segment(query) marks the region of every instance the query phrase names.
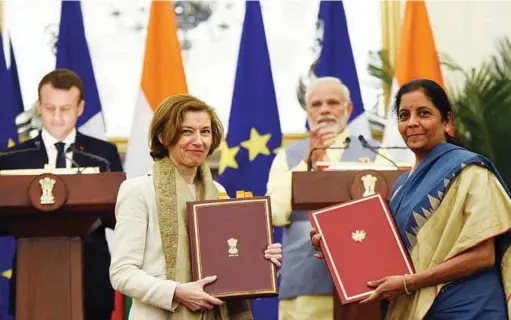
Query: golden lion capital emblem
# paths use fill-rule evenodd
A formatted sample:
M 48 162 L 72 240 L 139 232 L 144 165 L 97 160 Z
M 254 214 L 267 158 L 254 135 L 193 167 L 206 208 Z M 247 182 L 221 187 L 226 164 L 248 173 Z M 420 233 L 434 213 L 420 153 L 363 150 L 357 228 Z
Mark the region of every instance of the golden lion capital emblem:
M 39 183 L 41 187 L 41 190 L 42 194 L 40 200 L 41 205 L 50 205 L 55 203 L 55 198 L 53 194 L 53 192 L 54 186 L 56 182 L 55 180 L 50 178 L 51 177 L 46 177 L 39 180 Z
M 238 256 L 238 247 L 237 249 L 238 240 L 234 238 L 229 238 L 227 241 L 227 243 L 229 247 L 228 254 L 229 252 L 229 257 L 234 257 Z
M 375 193 L 375 191 L 376 183 L 378 179 L 374 176 L 370 174 L 366 174 L 368 175 L 364 175 L 361 179 L 362 181 L 364 186 L 364 190 L 363 197 L 365 197 L 376 194 Z

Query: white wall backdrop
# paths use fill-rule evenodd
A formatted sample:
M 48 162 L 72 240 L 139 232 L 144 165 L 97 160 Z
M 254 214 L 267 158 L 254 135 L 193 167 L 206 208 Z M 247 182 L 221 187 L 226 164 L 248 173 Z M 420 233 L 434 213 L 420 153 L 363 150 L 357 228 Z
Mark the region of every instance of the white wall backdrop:
M 143 27 L 147 24 L 148 12 L 139 11 L 140 6 L 148 6 L 148 0 L 83 0 L 83 9 L 86 31 L 107 124 L 108 137 L 128 137 L 133 118 L 133 110 L 138 90 L 145 40 L 145 29 L 135 33 L 132 28 L 138 25 Z M 303 132 L 305 114 L 297 103 L 295 91 L 299 75 L 304 73 L 314 58 L 313 48 L 319 0 L 261 0 L 281 119 L 281 126 L 285 133 Z M 226 125 L 228 121 L 239 42 L 244 11 L 244 2 L 240 0 L 221 0 L 216 2 L 216 8 L 209 21 L 190 31 L 188 37 L 193 45 L 184 55 L 188 83 L 191 93 L 203 98 L 217 108 Z M 448 54 L 466 68 L 478 66 L 487 56 L 495 51 L 496 40 L 505 35 L 511 35 L 511 1 L 480 1 L 428 0 L 428 8 L 438 50 Z M 55 67 L 55 58 L 50 48 L 51 31 L 57 31 L 60 17 L 60 0 L 4 0 L 4 26 L 9 32 L 13 42 L 21 80 L 23 98 L 27 109 L 37 98 L 37 85 L 40 78 Z M 381 48 L 380 0 L 344 0 L 359 78 L 366 107 L 376 104 L 376 90 L 379 84 L 366 73 L 367 51 Z M 447 82 L 459 81 L 459 77 L 444 72 Z M 222 31 L 217 25 L 226 21 L 231 27 Z M 116 10 L 122 14 L 117 19 L 111 14 Z
M 483 60 L 487 60 L 489 56 L 495 52 L 497 40 L 504 36 L 511 36 L 511 1 L 503 0 L 448 0 L 428 0 L 427 5 L 438 51 L 446 53 L 454 60 L 466 69 L 480 66 Z M 444 80 L 448 83 L 454 84 L 462 79 L 459 75 L 444 70 Z
M 89 45 L 107 124 L 108 137 L 125 137 L 129 135 L 140 78 L 145 39 L 145 29 L 135 33 L 131 28 L 138 25 L 146 27 L 149 11 L 141 12 L 138 7 L 148 5 L 149 1 L 125 0 L 106 1 L 96 0 L 84 0 L 82 6 Z M 304 132 L 305 115 L 297 101 L 295 92 L 299 75 L 305 73 L 315 57 L 312 50 L 315 34 L 315 27 L 319 6 L 319 0 L 261 0 L 273 71 L 282 128 L 285 133 Z M 216 2 L 216 9 L 209 21 L 190 31 L 188 36 L 193 46 L 185 54 L 185 66 L 190 92 L 208 101 L 219 111 L 222 120 L 227 126 L 244 11 L 244 2 L 240 0 L 221 0 Z M 27 109 L 33 104 L 37 97 L 37 84 L 41 77 L 55 67 L 55 58 L 50 48 L 51 31 L 57 31 L 60 17 L 60 0 L 4 0 L 4 23 L 10 34 L 13 42 L 21 80 L 23 98 Z M 356 63 L 365 103 L 370 106 L 376 102 L 376 89 L 380 85 L 368 76 L 366 69 L 368 51 L 381 49 L 380 6 L 379 0 L 346 0 L 345 5 Z M 228 22 L 232 27 L 222 31 L 217 27 L 220 22 Z M 114 10 L 122 13 L 117 19 L 111 15 Z

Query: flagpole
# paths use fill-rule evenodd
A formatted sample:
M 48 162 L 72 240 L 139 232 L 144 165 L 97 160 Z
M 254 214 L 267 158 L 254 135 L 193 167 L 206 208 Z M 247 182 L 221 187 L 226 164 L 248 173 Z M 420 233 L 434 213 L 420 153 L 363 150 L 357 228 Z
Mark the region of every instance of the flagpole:
M 401 0 L 381 0 L 382 40 L 382 49 L 387 53 L 387 57 L 392 68 L 395 68 L 400 37 L 401 11 Z M 391 84 L 384 84 L 385 109 L 385 113 L 387 115 L 390 99 Z

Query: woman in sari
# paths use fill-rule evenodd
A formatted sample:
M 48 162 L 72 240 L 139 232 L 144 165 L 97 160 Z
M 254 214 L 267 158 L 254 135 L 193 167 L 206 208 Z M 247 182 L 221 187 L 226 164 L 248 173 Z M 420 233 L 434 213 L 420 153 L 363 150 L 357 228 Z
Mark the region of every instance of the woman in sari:
M 401 87 L 395 101 L 400 133 L 409 148 L 416 155 L 416 163 L 411 171 L 402 175 L 394 185 L 389 206 L 403 242 L 407 249 L 415 270 L 413 275 L 390 275 L 382 279 L 375 279 L 367 284 L 375 290 L 363 303 L 380 300 L 390 301 L 386 319 L 425 319 L 432 320 L 463 319 L 504 320 L 511 319 L 511 251 L 510 247 L 511 215 L 510 193 L 492 162 L 481 156 L 454 144 L 448 133 L 452 129 L 453 113 L 446 93 L 438 84 L 429 80 L 415 80 Z M 321 237 L 314 229 L 311 233 L 313 246 L 319 250 Z
M 154 160 L 152 171 L 146 175 L 124 181 L 119 189 L 116 207 L 115 239 L 110 270 L 110 276 L 113 287 L 118 291 L 132 298 L 133 302 L 129 318 L 137 320 L 169 320 L 252 319 L 248 300 L 232 299 L 224 302 L 207 294 L 203 288 L 217 279 L 214 275 L 192 282 L 186 203 L 198 199 L 204 200 L 219 199 L 219 192 L 225 192 L 224 188 L 213 180 L 206 159 L 220 144 L 223 134 L 223 127 L 214 109 L 191 95 L 177 95 L 165 99 L 156 110 L 150 128 L 150 139 L 151 155 Z M 265 258 L 280 266 L 281 244 L 271 244 L 264 253 Z

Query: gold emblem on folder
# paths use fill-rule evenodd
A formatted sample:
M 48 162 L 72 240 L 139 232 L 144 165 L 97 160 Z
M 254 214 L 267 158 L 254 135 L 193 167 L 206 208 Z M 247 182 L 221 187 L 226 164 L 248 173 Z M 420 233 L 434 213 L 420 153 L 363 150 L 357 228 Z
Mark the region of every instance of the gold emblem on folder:
M 234 257 L 238 256 L 238 247 L 237 249 L 238 240 L 234 238 L 229 238 L 227 241 L 227 243 L 229 247 L 228 254 L 229 252 L 229 257 Z
M 40 200 L 41 205 L 51 205 L 55 203 L 55 198 L 53 194 L 53 192 L 54 186 L 56 182 L 55 180 L 48 177 L 46 177 L 39 180 L 39 183 L 41 187 L 42 194 Z
M 370 174 L 368 174 L 361 177 L 364 187 L 364 190 L 363 197 L 365 197 L 376 194 L 375 193 L 375 188 L 377 180 L 378 179 L 374 176 Z
M 356 231 L 352 233 L 352 239 L 356 242 L 361 242 L 365 240 L 366 236 L 366 232 L 363 230 L 356 230 Z

